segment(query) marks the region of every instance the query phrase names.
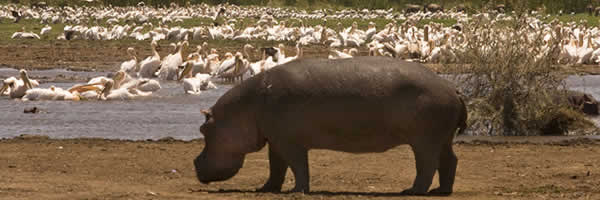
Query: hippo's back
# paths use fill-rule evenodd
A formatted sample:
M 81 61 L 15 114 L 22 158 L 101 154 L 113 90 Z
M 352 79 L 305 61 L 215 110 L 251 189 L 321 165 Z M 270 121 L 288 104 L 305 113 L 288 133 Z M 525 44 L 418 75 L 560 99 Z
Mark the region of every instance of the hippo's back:
M 290 96 L 310 96 L 314 98 L 343 97 L 380 98 L 397 94 L 417 91 L 442 92 L 455 92 L 454 88 L 451 83 L 432 72 L 421 64 L 384 57 L 356 57 L 358 58 L 333 60 L 327 59 L 301 59 L 270 69 L 262 78 L 264 83 L 268 83 L 269 97 L 276 98 Z

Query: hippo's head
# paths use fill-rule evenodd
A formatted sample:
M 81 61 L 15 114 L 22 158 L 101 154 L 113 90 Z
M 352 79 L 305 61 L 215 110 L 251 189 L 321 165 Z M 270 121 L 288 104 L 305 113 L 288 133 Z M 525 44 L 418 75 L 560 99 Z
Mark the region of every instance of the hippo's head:
M 202 152 L 194 161 L 195 168 L 197 177 L 199 181 L 206 184 L 216 181 L 224 181 L 234 176 L 243 165 L 246 153 L 254 152 L 260 150 L 265 144 L 264 138 L 258 137 L 257 131 L 252 119 L 245 118 L 243 113 L 229 113 L 229 117 L 225 118 L 225 112 L 217 112 L 213 113 L 210 109 L 206 111 L 201 111 L 205 114 L 206 121 L 201 125 L 200 130 L 204 136 L 205 146 Z

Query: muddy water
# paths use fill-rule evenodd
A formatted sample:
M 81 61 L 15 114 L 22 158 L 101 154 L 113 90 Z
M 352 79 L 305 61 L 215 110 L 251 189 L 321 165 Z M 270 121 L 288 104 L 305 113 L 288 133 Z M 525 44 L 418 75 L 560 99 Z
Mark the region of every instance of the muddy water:
M 33 101 L 25 102 L 4 97 L 0 97 L 0 138 L 9 138 L 24 134 L 46 135 L 55 138 L 95 137 L 101 138 L 142 140 L 169 137 L 184 140 L 188 140 L 202 137 L 198 129 L 204 118 L 200 111 L 213 105 L 219 97 L 232 87 L 231 85 L 218 85 L 219 89 L 207 91 L 197 96 L 184 94 L 182 86 L 174 82 L 161 82 L 162 89 L 156 92 L 152 96 L 142 99 L 127 101 L 82 101 L 78 102 L 58 101 Z M 107 72 L 76 72 L 64 70 L 49 70 L 45 71 L 31 71 L 29 76 L 47 79 L 39 87 L 46 88 L 52 85 L 63 88 L 67 88 L 96 76 L 107 75 Z M 566 81 L 569 88 L 590 93 L 600 100 L 600 76 L 571 76 Z M 12 69 L 0 69 L 0 79 L 17 75 L 19 71 Z M 42 110 L 40 114 L 25 114 L 23 110 L 34 106 Z M 57 82 L 53 77 L 68 77 Z M 591 136 L 599 140 L 600 136 Z M 524 138 L 521 140 L 531 140 L 531 138 Z M 599 125 L 600 120 L 594 119 Z

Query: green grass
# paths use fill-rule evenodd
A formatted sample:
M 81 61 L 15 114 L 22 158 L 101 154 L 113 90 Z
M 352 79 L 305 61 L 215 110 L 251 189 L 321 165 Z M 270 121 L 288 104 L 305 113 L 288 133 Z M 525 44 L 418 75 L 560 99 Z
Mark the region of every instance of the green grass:
M 27 32 L 31 31 L 37 34 L 39 34 L 41 30 L 45 25 L 39 23 L 39 20 L 35 20 L 27 19 L 22 20 L 18 23 L 13 23 L 13 21 L 2 18 L 0 18 L 0 43 L 10 42 L 16 40 L 11 39 L 12 34 L 18 31 L 22 31 L 23 26 Z M 55 40 L 63 31 L 65 24 L 55 24 L 51 25 L 52 29 L 47 37 L 43 37 L 42 40 Z
M 600 17 L 591 16 L 586 13 L 580 13 L 573 15 L 569 14 L 560 16 L 556 15 L 554 15 L 544 20 L 545 22 L 549 22 L 555 19 L 557 19 L 562 22 L 566 23 L 569 22 L 576 22 L 577 24 L 581 24 L 585 25 L 589 27 L 596 27 L 600 25 Z
M 12 23 L 11 20 L 4 19 L 0 21 L 0 44 L 8 44 L 18 42 L 27 41 L 43 43 L 45 42 L 58 40 L 56 38 L 62 34 L 65 24 L 49 24 L 52 28 L 51 32 L 46 36 L 42 36 L 42 40 L 14 40 L 10 39 L 13 33 L 19 31 L 24 27 L 26 31 L 32 31 L 38 34 L 45 25 L 40 23 L 39 20 L 27 19 L 22 20 L 18 23 Z M 359 29 L 366 30 L 369 22 L 374 22 L 378 30 L 380 30 L 387 24 L 395 21 L 381 18 L 367 20 L 363 19 L 329 19 L 325 24 L 326 26 L 335 30 L 339 29 L 337 24 L 341 23 L 344 28 L 351 26 L 353 22 L 357 22 Z M 205 18 L 197 18 L 193 19 L 186 19 L 181 22 L 168 23 L 169 27 L 179 26 L 189 28 L 199 26 L 207 26 L 212 24 L 212 20 Z M 244 18 L 242 19 L 237 19 L 236 26 L 237 29 L 255 25 L 257 19 L 251 18 Z M 456 20 L 451 19 L 449 20 L 423 20 L 416 26 L 422 26 L 430 22 L 441 23 L 447 26 L 455 24 Z M 319 19 L 303 19 L 305 26 L 314 26 L 323 24 L 323 20 Z M 297 19 L 281 19 L 281 21 L 286 21 L 288 26 L 297 27 L 301 25 L 300 21 Z M 94 23 L 83 24 L 89 26 L 99 25 L 103 27 L 111 27 L 104 22 Z M 129 43 L 137 40 L 120 40 L 120 43 Z M 149 31 L 151 27 L 146 27 L 143 32 Z M 225 19 L 218 19 L 219 23 L 223 23 Z M 158 24 L 158 20 L 153 20 L 152 24 Z M 398 21 L 395 23 L 399 24 L 403 23 L 403 21 Z M 118 24 L 124 25 L 125 21 Z M 224 44 L 229 42 L 220 42 Z

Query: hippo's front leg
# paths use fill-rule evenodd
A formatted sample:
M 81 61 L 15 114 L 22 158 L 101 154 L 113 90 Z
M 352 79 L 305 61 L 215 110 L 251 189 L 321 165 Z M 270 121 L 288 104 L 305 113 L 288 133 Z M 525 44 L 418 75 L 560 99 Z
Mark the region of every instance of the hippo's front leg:
M 264 186 L 258 189 L 257 188 L 257 192 L 280 192 L 284 181 L 288 165 L 284 159 L 280 155 L 276 153 L 271 145 L 269 145 L 268 153 L 269 157 L 269 162 L 270 174 L 268 179 Z

